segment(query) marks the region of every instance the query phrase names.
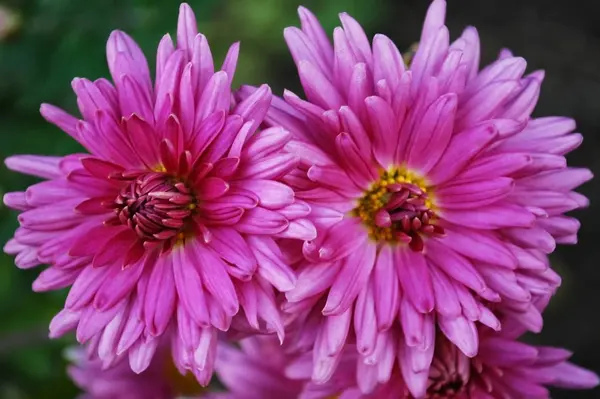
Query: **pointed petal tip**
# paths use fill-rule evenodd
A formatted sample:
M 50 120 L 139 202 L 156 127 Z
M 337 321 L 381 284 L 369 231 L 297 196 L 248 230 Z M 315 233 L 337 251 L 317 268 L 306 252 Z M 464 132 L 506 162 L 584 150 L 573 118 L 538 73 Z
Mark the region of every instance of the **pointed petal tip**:
M 262 84 L 257 88 L 253 94 L 257 96 L 262 100 L 270 99 L 272 96 L 272 91 L 271 87 L 267 84 Z
M 288 89 L 284 89 L 283 94 L 284 98 L 288 97 L 297 98 L 299 97 L 295 94 L 295 93 Z
M 118 40 L 123 38 L 123 36 L 128 36 L 124 31 L 117 29 L 114 30 L 113 29 L 109 35 L 109 37 L 108 41 Z
M 52 107 L 52 105 L 48 103 L 41 103 L 39 109 L 40 114 L 44 115 L 45 112 L 50 111 L 50 110 Z
M 300 5 L 297 9 L 298 14 L 301 19 L 304 17 L 310 18 L 314 18 L 315 17 L 314 15 L 307 7 Z
M 582 177 L 583 183 L 587 182 L 594 178 L 594 174 L 590 169 L 582 168 Z
M 196 23 L 196 19 L 195 14 L 191 6 L 187 3 L 181 3 L 179 8 L 178 23 L 178 28 L 182 28 L 185 24 L 192 24 L 195 29 Z
M 221 70 L 214 73 L 213 78 L 216 79 L 220 82 L 221 81 L 227 81 L 228 79 L 228 73 L 225 71 Z
M 337 308 L 338 307 L 332 306 L 328 306 L 326 305 L 322 310 L 321 312 L 323 316 L 331 316 L 335 315 Z
M 3 162 L 4 164 L 7 168 L 12 170 L 11 165 L 14 161 L 14 156 L 9 156 L 5 158 Z
M 375 46 L 375 42 L 376 43 L 380 41 L 386 41 L 390 39 L 384 34 L 380 33 L 376 33 L 373 37 L 373 46 Z
M 470 25 L 465 28 L 463 33 L 465 33 L 469 35 L 470 36 L 478 36 L 478 31 L 476 27 Z
M 290 26 L 283 29 L 283 34 L 285 39 L 288 40 L 292 39 L 292 37 L 302 30 L 299 29 L 299 28 L 292 26 Z

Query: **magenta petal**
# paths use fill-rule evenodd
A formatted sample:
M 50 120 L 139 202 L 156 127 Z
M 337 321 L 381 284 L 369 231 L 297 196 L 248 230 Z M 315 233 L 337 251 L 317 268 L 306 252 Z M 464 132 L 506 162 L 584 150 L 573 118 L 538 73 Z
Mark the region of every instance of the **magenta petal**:
M 27 203 L 26 198 L 25 192 L 10 192 L 4 194 L 3 199 L 3 203 L 8 207 L 13 209 L 25 211 L 30 208 Z
M 289 154 L 278 154 L 276 155 L 269 156 L 253 162 L 241 171 L 241 178 L 248 179 L 271 179 L 275 180 L 286 175 L 298 165 L 299 160 L 295 155 Z
M 567 362 L 561 363 L 549 369 L 544 369 L 546 375 L 554 377 L 551 382 L 553 386 L 575 389 L 588 389 L 596 387 L 600 384 L 600 379 L 596 373 L 582 368 Z
M 158 339 L 152 338 L 145 340 L 138 340 L 132 347 L 129 352 L 129 363 L 131 368 L 134 372 L 139 374 L 148 368 L 153 357 L 156 351 L 159 341 Z
M 288 227 L 289 223 L 286 218 L 276 212 L 259 207 L 247 211 L 236 225 L 236 229 L 241 233 L 250 234 L 276 234 Z
M 110 268 L 106 267 L 102 268 L 95 268 L 89 265 L 84 268 L 71 288 L 68 295 L 65 303 L 65 307 L 72 310 L 78 310 L 82 309 L 91 303 L 96 292 L 110 272 Z
M 113 307 L 124 298 L 129 295 L 137 283 L 139 278 L 145 267 L 155 267 L 152 261 L 141 260 L 123 270 L 119 267 L 111 266 L 112 271 L 98 290 L 94 299 L 94 307 L 99 310 L 103 311 Z
M 369 283 L 362 289 L 357 298 L 354 310 L 354 328 L 356 336 L 357 346 L 357 350 L 361 355 L 366 356 L 372 355 L 376 348 L 376 343 L 378 334 L 375 307 L 374 293 Z
M 143 309 L 144 321 L 150 334 L 154 336 L 159 336 L 165 331 L 171 320 L 175 310 L 177 298 L 177 294 L 173 271 L 173 266 L 169 259 L 159 258 L 155 264 L 151 265 L 150 277 L 144 299 Z
M 229 228 L 211 228 L 212 239 L 208 245 L 227 262 L 238 271 L 228 270 L 232 275 L 245 280 L 250 278 L 256 270 L 257 263 L 251 251 L 249 246 L 241 235 L 233 229 Z
M 344 258 L 361 245 L 366 244 L 368 237 L 362 228 L 359 221 L 354 218 L 345 218 L 331 227 L 323 236 L 318 236 L 315 241 L 305 243 L 303 250 L 305 254 L 309 259 L 319 260 L 327 260 L 331 261 Z
M 57 157 L 30 155 L 20 155 L 8 157 L 4 160 L 6 166 L 11 170 L 38 177 L 49 179 L 55 178 L 59 176 L 58 166 L 61 158 Z
M 452 248 L 457 252 L 468 257 L 488 263 L 500 265 L 509 268 L 513 269 L 517 267 L 517 259 L 505 245 L 502 241 L 497 239 L 492 235 L 470 229 L 463 228 L 445 227 L 446 237 L 443 238 L 446 245 Z
M 453 92 L 440 97 L 432 104 L 428 108 L 425 112 L 421 120 L 416 124 L 414 130 L 419 133 L 413 135 L 408 154 L 408 165 L 426 173 L 434 167 L 446 150 L 452 138 L 453 121 L 457 106 L 457 97 Z
M 18 216 L 19 221 L 23 226 L 40 230 L 58 230 L 71 227 L 79 223 L 81 216 L 75 213 L 75 208 L 80 200 L 69 200 L 43 206 L 25 211 Z
M 506 197 L 512 190 L 514 186 L 514 180 L 506 177 L 499 177 L 497 178 L 470 182 L 462 184 L 450 185 L 446 185 L 438 190 L 435 194 L 439 196 L 439 206 L 451 209 L 465 209 L 478 207 L 492 204 Z
M 62 270 L 51 267 L 42 272 L 33 283 L 32 288 L 34 292 L 41 292 L 61 289 L 73 284 L 80 272 L 80 270 Z
M 401 343 L 399 350 L 399 359 L 400 369 L 407 388 L 414 397 L 424 397 L 427 390 L 427 384 L 429 376 L 428 372 L 414 372 L 412 366 L 412 348 L 405 346 Z
M 202 154 L 217 137 L 224 127 L 226 114 L 224 111 L 216 111 L 204 119 L 201 123 L 198 128 L 194 129 L 193 134 L 189 137 L 190 145 L 190 151 L 196 154 Z
M 128 134 L 129 139 L 134 146 L 136 152 L 148 167 L 153 167 L 159 163 L 158 146 L 159 138 L 154 134 L 153 129 L 147 122 L 143 120 L 137 115 L 133 114 L 129 118 L 124 120 L 124 126 Z M 83 161 L 82 161 L 88 170 L 88 168 Z
M 201 329 L 190 317 L 186 310 L 182 307 L 178 306 L 176 311 L 178 335 L 181 340 L 181 348 L 185 353 L 188 358 L 198 345 L 200 339 Z M 184 363 L 190 362 L 185 358 Z
M 208 310 L 207 298 L 199 275 L 194 265 L 200 261 L 196 256 L 196 252 L 189 248 L 184 247 L 173 249 L 173 273 L 178 296 L 182 306 L 184 307 L 194 321 L 198 326 L 205 327 L 210 326 L 210 316 Z
M 484 149 L 497 135 L 497 131 L 494 125 L 490 124 L 484 124 L 472 128 L 453 136 L 448 146 L 438 162 L 427 175 L 432 184 L 440 184 L 451 179 L 459 173 L 467 165 L 469 161 Z
M 295 239 L 306 241 L 315 239 L 317 235 L 317 230 L 311 221 L 307 219 L 297 219 L 289 222 L 288 228 L 282 232 L 275 235 L 280 238 L 284 238 Z
M 196 269 L 198 271 L 203 284 L 206 288 L 224 309 L 227 315 L 232 316 L 238 312 L 239 306 L 237 295 L 230 277 L 226 271 L 226 265 L 220 257 L 209 248 L 201 244 L 197 241 L 192 241 L 189 245 L 194 254 L 195 259 L 197 259 Z
M 296 284 L 296 276 L 292 269 L 284 262 L 283 257 L 275 242 L 271 239 L 267 237 L 249 236 L 247 239 L 248 244 L 254 255 L 258 263 L 258 272 L 262 277 L 268 281 L 280 291 L 285 292 L 292 290 Z
M 365 187 L 368 183 L 375 175 L 374 165 L 370 165 L 363 157 L 360 153 L 356 144 L 350 136 L 346 133 L 340 133 L 336 138 L 336 147 L 339 154 L 344 161 L 345 166 L 349 172 L 349 175 L 357 186 L 361 187 Z
M 215 177 L 208 177 L 203 179 L 197 188 L 197 194 L 200 199 L 208 201 L 217 199 L 225 194 L 229 189 L 229 184 L 222 179 Z
M 78 119 L 72 116 L 61 109 L 50 104 L 44 104 L 46 103 L 40 105 L 40 112 L 43 117 L 49 122 L 55 125 L 75 139 L 77 139 L 77 130 L 76 126 Z
M 339 92 L 335 86 L 321 70 L 310 62 L 305 60 L 298 61 L 298 72 L 305 92 L 308 99 L 325 110 L 330 109 L 338 109 L 344 102 Z
M 435 267 L 431 267 L 430 271 L 434 295 L 435 297 L 435 307 L 437 312 L 443 316 L 451 318 L 460 316 L 462 310 L 461 305 L 452 282 L 442 271 Z
M 385 245 L 378 254 L 374 269 L 373 284 L 374 282 L 375 307 L 377 319 L 377 323 L 379 331 L 384 331 L 390 328 L 397 315 L 400 300 L 399 281 L 393 264 L 394 260 L 393 248 Z
M 310 264 L 301 270 L 298 274 L 296 285 L 293 289 L 286 292 L 286 299 L 290 302 L 297 302 L 314 296 L 323 292 L 332 285 L 338 271 L 338 266 L 325 261 L 324 263 L 314 264 Z
M 403 292 L 417 310 L 422 313 L 428 313 L 433 310 L 435 303 L 431 278 L 427 261 L 424 255 L 413 251 L 408 248 L 402 248 L 395 252 L 395 265 Z
M 116 228 L 112 228 L 101 225 L 87 229 L 86 229 L 85 233 L 74 239 L 71 245 L 68 255 L 75 257 L 88 256 L 92 256 L 110 240 L 115 236 L 122 231 L 122 229 Z
M 185 3 L 180 5 L 177 27 L 177 44 L 178 48 L 187 49 L 185 50 L 191 51 L 193 41 L 198 32 L 197 29 L 195 16 L 193 11 L 189 5 Z
M 489 230 L 505 227 L 530 227 L 535 221 L 535 216 L 529 211 L 523 207 L 505 204 L 499 205 L 490 205 L 475 209 L 455 210 L 447 209 L 443 211 L 443 218 L 454 224 L 461 225 L 461 224 L 471 228 Z
M 278 209 L 294 203 L 294 191 L 288 186 L 282 183 L 270 180 L 242 180 L 235 183 L 235 186 L 252 192 L 258 196 L 259 200 L 259 204 L 268 209 Z
M 228 77 L 230 78 L 230 85 L 234 77 L 235 72 L 237 65 L 240 47 L 240 43 L 236 42 L 231 45 L 228 50 L 222 65 L 221 70 L 226 72 Z
M 476 180 L 485 179 L 498 176 L 507 176 L 526 167 L 532 163 L 532 157 L 527 154 L 513 153 L 494 155 L 479 158 L 472 163 L 464 172 L 459 175 L 460 180 Z
M 77 327 L 76 334 L 77 341 L 82 344 L 88 341 L 108 325 L 126 304 L 123 302 L 114 307 L 104 311 L 100 311 L 91 306 L 84 309 L 82 313 L 81 318 Z
M 468 259 L 460 255 L 453 250 L 440 243 L 436 240 L 431 240 L 427 243 L 431 249 L 426 255 L 432 262 L 449 276 L 470 288 L 476 292 L 481 293 L 486 290 L 486 285 L 483 278 Z
M 373 132 L 374 140 L 374 152 L 380 164 L 385 168 L 389 167 L 393 159 L 395 148 L 395 143 L 398 132 L 398 125 L 392 109 L 386 101 L 377 96 L 370 96 L 364 100 Z
M 122 230 L 107 241 L 95 254 L 93 262 L 93 266 L 96 268 L 108 265 L 112 267 L 116 266 L 120 268 L 120 267 L 124 266 L 126 252 L 131 248 L 134 243 L 136 243 L 137 238 L 135 234 L 132 230 L 126 229 L 128 230 Z
M 389 84 L 392 90 L 399 84 L 399 80 L 405 69 L 404 62 L 400 53 L 392 41 L 384 35 L 380 34 L 376 34 L 373 39 L 373 57 L 374 79 L 376 81 L 383 79 Z
M 196 113 L 196 117 L 195 126 L 200 126 L 200 124 L 206 117 L 214 112 L 222 111 L 226 111 L 230 104 L 230 93 L 229 78 L 226 72 L 220 71 L 210 77 L 196 107 L 199 112 Z
M 479 342 L 477 330 L 474 324 L 462 316 L 451 318 L 440 317 L 438 321 L 441 330 L 446 336 L 452 342 L 468 357 L 474 357 L 478 351 Z
M 323 315 L 338 315 L 347 310 L 352 304 L 360 291 L 367 282 L 375 263 L 376 246 L 370 243 L 358 249 L 355 256 L 346 258 L 331 288 L 327 297 L 327 301 L 323 310 Z
M 251 159 L 256 159 L 257 157 L 270 155 L 282 149 L 290 140 L 293 136 L 290 132 L 280 127 L 273 127 L 261 131 L 250 138 L 245 146 L 245 156 Z

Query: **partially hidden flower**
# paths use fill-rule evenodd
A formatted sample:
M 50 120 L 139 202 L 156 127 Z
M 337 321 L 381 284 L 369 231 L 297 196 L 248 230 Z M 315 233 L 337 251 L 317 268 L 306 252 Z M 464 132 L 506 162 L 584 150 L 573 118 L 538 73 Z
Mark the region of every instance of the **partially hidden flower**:
M 358 354 L 351 344 L 343 348 L 340 363 L 330 380 L 322 384 L 311 382 L 312 367 L 312 357 L 307 353 L 297 356 L 290 355 L 273 337 L 257 336 L 241 340 L 238 348 L 228 343 L 222 343 L 215 366 L 216 374 L 226 387 L 226 392 L 209 394 L 212 399 L 253 399 L 276 398 L 321 399 L 327 398 L 350 399 L 491 399 L 504 398 L 527 399 L 545 399 L 550 398 L 548 388 L 589 389 L 598 385 L 599 381 L 597 374 L 570 363 L 571 352 L 560 348 L 528 345 L 519 340 L 526 330 L 521 324 L 509 319 L 504 325 L 506 329 L 497 332 L 485 326 L 479 326 L 480 340 L 480 352 L 471 359 L 463 353 L 440 332 L 436 336 L 437 343 L 431 369 L 426 373 L 403 372 L 399 365 L 395 364 L 389 381 L 376 385 L 368 395 L 357 385 L 356 364 Z M 376 366 L 361 371 L 375 376 L 379 372 Z M 543 309 L 545 302 L 536 301 L 536 306 Z
M 518 340 L 526 330 L 512 319 L 503 323 L 503 331 L 497 332 L 485 326 L 479 326 L 479 338 L 480 342 L 478 354 L 471 358 L 463 353 L 441 333 L 437 333 L 437 341 L 432 365 L 429 371 L 424 373 L 416 372 L 409 367 L 395 369 L 394 374 L 388 383 L 377 386 L 371 394 L 361 395 L 361 390 L 347 390 L 348 396 L 342 396 L 346 399 L 354 398 L 373 399 L 394 399 L 398 398 L 413 399 L 445 399 L 466 399 L 470 398 L 485 399 L 507 398 L 524 399 L 550 399 L 549 387 L 568 389 L 590 389 L 599 385 L 599 377 L 594 373 L 575 365 L 568 361 L 573 353 L 561 348 L 529 345 Z
M 590 389 L 598 386 L 599 380 L 597 374 L 568 362 L 572 353 L 562 348 L 534 346 L 518 341 L 514 333 L 496 332 L 483 325 L 479 335 L 480 342 L 478 354 L 474 358 L 469 358 L 444 336 L 439 333 L 432 365 L 428 373 L 420 375 L 409 370 L 404 374 L 407 388 L 400 388 L 400 384 L 395 384 L 395 388 L 386 390 L 386 386 L 380 387 L 381 393 L 376 391 L 368 398 L 395 398 L 402 397 L 401 390 L 405 393 L 405 398 L 439 398 L 466 399 L 470 398 L 485 399 L 507 398 L 530 399 L 550 399 L 549 387 L 572 389 Z
M 71 363 L 67 369 L 67 373 L 73 381 L 83 392 L 78 399 L 175 399 L 181 397 L 192 397 L 196 398 L 203 397 L 206 392 L 198 383 L 192 374 L 182 375 L 175 365 L 167 348 L 163 346 L 152 359 L 148 368 L 139 374 L 132 371 L 127 361 L 120 361 L 111 368 L 105 369 L 100 359 L 90 359 L 85 347 L 74 347 L 66 349 L 67 357 Z
M 226 392 L 210 394 L 210 399 L 254 399 L 285 398 L 314 399 L 335 398 L 340 393 L 347 389 L 352 389 L 356 384 L 354 377 L 355 366 L 357 355 L 354 349 L 346 351 L 340 366 L 332 379 L 325 384 L 315 384 L 310 381 L 312 366 L 312 360 L 309 356 L 301 355 L 300 357 L 287 353 L 277 340 L 270 336 L 254 336 L 240 340 L 238 347 L 226 342 L 221 342 L 215 366 L 215 373 L 226 388 Z
M 281 151 L 291 136 L 280 128 L 257 130 L 271 102 L 271 91 L 266 85 L 238 104 L 233 101 L 230 87 L 238 57 L 239 44 L 231 45 L 220 70 L 216 71 L 206 37 L 198 33 L 194 13 L 185 3 L 180 8 L 176 46 L 167 34 L 158 45 L 155 84 L 151 79 L 146 59 L 135 42 L 123 32 L 113 31 L 107 43 L 107 58 L 113 81 L 76 78 L 72 84 L 83 119 L 76 118 L 51 105 L 42 105 L 41 114 L 79 142 L 89 153 L 59 157 L 24 155 L 9 157 L 5 162 L 10 169 L 46 179 L 22 192 L 7 193 L 3 202 L 20 212 L 20 226 L 5 247 L 7 253 L 16 254 L 16 264 L 20 269 L 49 264 L 32 286 L 35 291 L 55 290 L 71 286 L 64 308 L 50 324 L 52 338 L 76 328 L 79 343 L 89 342 L 107 368 L 126 355 L 134 372 L 143 372 L 150 364 L 161 337 L 169 339 L 177 368 L 192 371 L 203 385 L 210 380 L 215 354 L 217 330 L 229 330 L 233 317 L 244 319 L 243 325 L 277 334 L 283 339 L 283 325 L 275 300 L 275 289 L 284 292 L 294 288 L 295 278 L 277 245 L 277 240 L 314 239 L 316 230 L 306 217 L 310 210 L 280 178 L 299 164 L 297 156 Z
M 567 168 L 564 155 L 582 143 L 572 119 L 557 117 L 531 118 L 544 76 L 541 70 L 524 76 L 526 61 L 503 50 L 498 60 L 479 70 L 480 45 L 476 29 L 469 27 L 452 44 L 444 22 L 446 2 L 434 0 L 428 10 L 419 45 L 408 67 L 391 39 L 378 33 L 371 44 L 359 24 L 347 14 L 340 14 L 342 25 L 333 31 L 333 46 L 315 17 L 303 7 L 299 11 L 302 28 L 286 28 L 285 37 L 298 69 L 306 101 L 286 90 L 282 99 L 274 98 L 265 121 L 269 126 L 282 126 L 295 136 L 284 148 L 302 159 L 301 166 L 283 179 L 295 188 L 297 198 L 309 203 L 318 238 L 306 242 L 302 250 L 308 260 L 299 266 L 297 286 L 286 293 L 285 310 L 300 317 L 292 333 L 296 350 L 313 350 L 314 361 L 313 380 L 324 383 L 333 375 L 346 342 L 353 342 L 364 359 L 359 366 L 379 364 L 376 383 L 388 381 L 396 358 L 416 372 L 427 374 L 432 362 L 438 330 L 466 356 L 475 357 L 479 350 L 479 325 L 501 329 L 499 317 L 510 316 L 532 331 L 540 331 L 543 317 L 532 301 L 552 294 L 560 284 L 560 278 L 549 266 L 548 257 L 558 243 L 575 244 L 579 222 L 563 213 L 587 205 L 587 199 L 572 190 L 593 176 L 588 169 Z M 359 386 L 366 392 L 374 388 L 373 379 L 358 371 Z M 243 99 L 255 91 L 245 86 L 238 94 Z

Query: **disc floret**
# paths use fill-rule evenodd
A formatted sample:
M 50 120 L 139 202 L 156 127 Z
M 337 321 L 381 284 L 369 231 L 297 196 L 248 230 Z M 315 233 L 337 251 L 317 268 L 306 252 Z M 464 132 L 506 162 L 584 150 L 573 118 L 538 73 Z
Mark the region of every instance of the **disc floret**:
M 360 218 L 368 229 L 369 236 L 376 241 L 397 244 L 404 243 L 409 245 L 414 251 L 423 251 L 423 236 L 443 235 L 444 231 L 442 227 L 436 224 L 437 217 L 430 189 L 424 178 L 404 167 L 393 167 L 387 170 L 382 170 L 379 177 L 358 201 L 358 205 L 353 211 L 353 215 Z

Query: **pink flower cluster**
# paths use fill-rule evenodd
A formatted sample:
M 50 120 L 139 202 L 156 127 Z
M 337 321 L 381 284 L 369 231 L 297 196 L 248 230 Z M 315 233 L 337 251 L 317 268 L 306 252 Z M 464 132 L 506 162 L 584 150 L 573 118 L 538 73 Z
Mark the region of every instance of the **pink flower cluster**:
M 545 74 L 539 70 L 525 75 L 526 61 L 504 49 L 492 64 L 480 68 L 478 31 L 469 27 L 452 43 L 445 25 L 445 0 L 432 1 L 414 57 L 408 62 L 389 38 L 378 33 L 371 42 L 355 19 L 344 13 L 331 41 L 313 14 L 300 7 L 301 28 L 287 27 L 284 36 L 297 67 L 304 96 L 285 91 L 282 98 L 273 95 L 267 85 L 231 90 L 240 45 L 232 45 L 221 67 L 215 67 L 207 39 L 198 31 L 192 9 L 182 4 L 175 43 L 167 34 L 158 45 L 155 79 L 137 43 L 121 31 L 112 32 L 106 47 L 112 80 L 73 79 L 81 120 L 51 105 L 42 104 L 41 114 L 80 143 L 88 152 L 61 157 L 18 155 L 5 160 L 9 169 L 45 179 L 24 191 L 5 194 L 4 203 L 19 211 L 20 226 L 5 247 L 20 268 L 48 265 L 33 284 L 35 292 L 70 287 L 64 308 L 50 323 L 50 336 L 57 337 L 74 330 L 83 349 L 76 349 L 71 377 L 93 399 L 172 399 L 180 395 L 244 399 L 286 398 L 549 399 L 548 387 L 593 388 L 599 377 L 568 362 L 569 351 L 520 343 L 522 334 L 542 330 L 542 312 L 561 282 L 547 260 L 557 244 L 576 244 L 579 222 L 564 213 L 587 205 L 587 199 L 573 190 L 592 177 L 590 170 L 567 167 L 564 155 L 582 143 L 573 120 L 561 117 L 531 118 Z M 207 393 L 214 371 L 227 391 Z

